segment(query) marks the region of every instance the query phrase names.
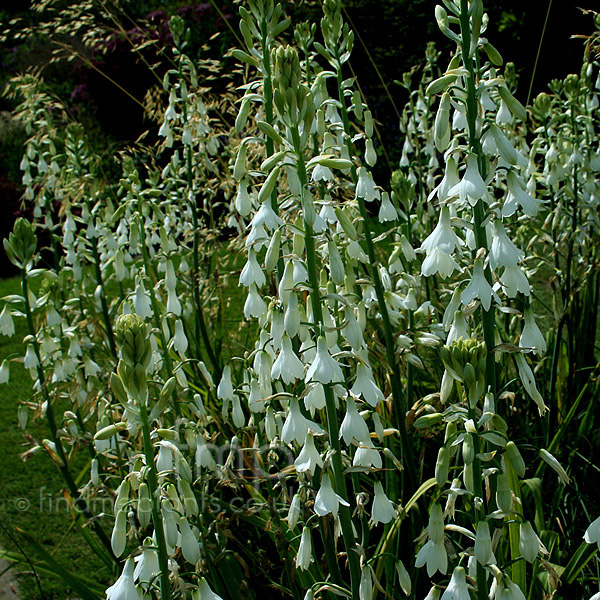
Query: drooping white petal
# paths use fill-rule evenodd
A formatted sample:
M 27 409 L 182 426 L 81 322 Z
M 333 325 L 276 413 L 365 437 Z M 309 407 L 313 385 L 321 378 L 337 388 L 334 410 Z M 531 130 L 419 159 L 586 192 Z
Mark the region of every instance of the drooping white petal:
M 379 523 L 388 523 L 395 517 L 395 510 L 392 503 L 386 495 L 380 482 L 375 482 L 374 487 L 374 497 L 372 509 L 371 520 L 376 526 Z
M 337 516 L 339 509 L 339 505 L 349 506 L 349 503 L 336 493 L 333 489 L 329 473 L 324 473 L 321 482 L 321 486 L 315 498 L 314 509 L 318 516 L 324 516 L 330 514 Z

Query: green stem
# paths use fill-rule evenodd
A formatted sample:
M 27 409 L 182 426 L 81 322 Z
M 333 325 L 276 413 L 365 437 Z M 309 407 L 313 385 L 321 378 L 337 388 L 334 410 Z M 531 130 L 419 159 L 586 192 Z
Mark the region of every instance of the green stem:
M 273 126 L 274 122 L 273 99 L 273 91 L 272 74 L 270 58 L 270 50 L 268 44 L 269 35 L 268 34 L 268 21 L 263 17 L 260 23 L 261 35 L 261 48 L 263 67 L 263 88 L 265 116 L 265 121 Z M 274 152 L 274 145 L 273 141 L 269 136 L 265 136 L 266 158 L 272 156 Z M 276 190 L 273 190 L 271 197 L 271 205 L 276 214 L 278 214 L 278 203 Z
M 471 44 L 471 35 L 468 11 L 468 0 L 461 0 L 461 11 L 460 20 L 462 40 L 462 54 L 463 64 L 467 72 L 467 117 L 469 137 L 469 150 L 477 155 L 480 174 L 485 179 L 486 175 L 484 158 L 477 132 L 476 121 L 478 113 L 473 60 L 466 56 Z M 495 345 L 495 315 L 494 306 L 492 303 L 488 311 L 481 307 L 481 312 L 484 340 L 486 344 L 488 353 L 486 359 L 486 383 L 492 389 L 492 393 L 496 396 L 496 376 L 495 361 L 493 349 Z M 474 231 L 477 248 L 488 251 L 488 242 L 485 228 L 482 224 L 485 216 L 483 200 L 480 199 L 474 207 Z M 485 267 L 484 272 L 486 279 L 491 286 L 493 282 L 490 264 Z
M 340 444 L 338 419 L 332 386 L 324 386 L 326 405 L 327 426 L 330 442 L 333 452 L 331 460 L 333 469 L 335 490 L 344 500 L 348 500 L 348 494 L 344 477 Z M 323 327 L 324 323 L 320 290 L 314 234 L 311 224 L 307 222 L 305 212 L 303 216 L 305 232 L 305 242 L 310 292 L 310 297 L 313 313 L 313 319 L 316 336 Z M 354 600 L 359 600 L 360 569 L 356 543 L 354 536 L 350 511 L 349 507 L 341 505 L 339 513 L 340 522 L 350 570 L 352 596 Z M 298 163 L 297 167 L 300 181 L 304 190 L 308 180 L 299 132 L 297 125 L 292 128 L 293 143 Z
M 410 486 L 408 497 L 416 490 L 418 479 L 412 445 L 409 440 L 406 428 L 406 406 L 402 392 L 402 387 L 399 361 L 396 360 L 394 339 L 384 291 L 379 272 L 370 225 L 370 218 L 363 198 L 358 197 L 358 202 L 360 215 L 363 222 L 366 247 L 369 260 L 367 267 L 369 274 L 372 278 L 382 320 L 386 357 L 391 373 L 390 377 L 396 425 L 400 433 L 405 468 L 408 475 Z M 336 55 L 338 93 L 346 138 L 346 143 L 351 157 L 353 153 L 350 123 L 342 87 L 343 80 L 340 57 Z M 352 167 L 352 177 L 355 184 L 359 181 L 356 169 Z
M 160 586 L 161 600 L 169 600 L 171 596 L 171 591 L 169 579 L 168 558 L 162 516 L 160 510 L 160 492 L 158 482 L 158 476 L 155 463 L 154 448 L 151 440 L 147 409 L 144 401 L 139 401 L 139 405 L 143 439 L 144 452 L 148 469 L 148 481 L 151 498 L 151 507 L 152 519 L 156 538 L 160 571 Z
M 155 326 L 160 342 L 164 365 L 169 379 L 174 372 L 166 341 L 161 323 L 159 306 L 154 293 L 154 288 L 149 293 L 151 303 Z M 142 222 L 143 217 L 141 200 L 138 198 L 138 222 L 143 261 L 145 270 L 153 286 L 156 281 L 149 256 L 146 241 L 145 229 Z M 174 389 L 173 394 L 173 404 L 176 415 L 179 416 L 180 412 L 176 391 Z
M 466 79 L 467 85 L 467 115 L 469 143 L 469 150 L 477 155 L 479 168 L 481 176 L 485 179 L 484 158 L 477 131 L 476 122 L 478 111 L 475 82 L 476 76 L 473 59 L 469 56 L 472 42 L 468 9 L 469 4 L 468 0 L 461 0 L 460 7 L 460 21 L 462 53 L 462 61 L 467 73 Z M 496 376 L 495 359 L 493 349 L 495 345 L 495 310 L 492 302 L 488 311 L 480 306 L 484 340 L 487 348 L 486 363 L 486 383 L 496 398 Z M 488 242 L 485 229 L 482 225 L 484 218 L 484 210 L 483 201 L 481 198 L 474 207 L 474 231 L 477 248 L 488 251 Z M 482 500 L 478 509 L 474 504 L 473 510 L 475 519 L 480 520 L 485 517 L 485 511 L 483 505 L 483 495 L 481 475 L 481 467 L 479 459 L 475 458 L 473 465 L 473 477 L 476 497 Z M 487 600 L 488 592 L 487 579 L 485 569 L 477 562 L 477 596 L 479 600 Z M 484 272 L 487 281 L 491 286 L 492 282 L 491 267 L 486 265 Z M 467 398 L 470 413 L 474 412 Z M 479 439 L 474 441 L 479 447 Z

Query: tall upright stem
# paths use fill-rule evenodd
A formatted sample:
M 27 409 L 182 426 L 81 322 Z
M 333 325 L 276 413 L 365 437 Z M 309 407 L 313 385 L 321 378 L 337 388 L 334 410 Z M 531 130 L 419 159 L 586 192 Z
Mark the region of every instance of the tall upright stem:
M 149 293 L 156 330 L 160 341 L 164 365 L 169 377 L 173 376 L 174 372 L 169 352 L 160 319 L 160 311 L 153 289 Z M 138 198 L 138 212 L 140 239 L 140 243 L 142 251 L 142 257 L 146 273 L 150 278 L 153 285 L 155 284 L 156 280 L 152 267 L 146 243 L 145 229 L 142 222 L 143 217 L 141 200 Z M 176 415 L 180 416 L 180 407 L 175 389 L 173 392 L 173 405 Z
M 467 73 L 467 106 L 468 142 L 469 150 L 477 156 L 480 174 L 485 180 L 485 162 L 477 130 L 476 123 L 478 112 L 478 106 L 476 94 L 476 75 L 473 60 L 469 55 L 472 39 L 471 41 L 470 21 L 468 11 L 468 0 L 461 0 L 460 24 L 462 41 L 462 61 Z M 495 345 L 495 310 L 492 302 L 488 311 L 481 307 L 481 313 L 484 339 L 487 348 L 486 367 L 486 380 L 487 386 L 491 387 L 492 393 L 496 396 L 496 374 L 494 354 L 493 349 Z M 486 230 L 482 224 L 485 216 L 484 202 L 481 198 L 473 208 L 474 218 L 474 232 L 477 249 L 489 250 Z M 489 284 L 493 284 L 491 269 L 488 263 L 484 270 L 485 277 Z
M 147 409 L 144 401 L 140 400 L 138 403 L 140 411 L 140 419 L 142 423 L 142 431 L 144 452 L 148 469 L 148 480 L 151 502 L 151 511 L 157 546 L 158 556 L 160 571 L 160 588 L 161 600 L 169 600 L 171 596 L 171 591 L 169 579 L 168 556 L 162 517 L 160 509 L 160 492 L 158 482 L 158 476 L 155 463 L 154 447 L 151 440 Z
M 463 65 L 466 71 L 468 140 L 469 151 L 477 156 L 478 166 L 481 176 L 485 179 L 485 163 L 477 128 L 478 105 L 476 93 L 476 74 L 474 66 L 474 59 L 470 56 L 472 41 L 468 9 L 469 5 L 468 0 L 461 0 L 460 7 L 461 51 Z M 493 349 L 495 344 L 495 310 L 492 302 L 488 311 L 480 306 L 483 335 L 487 350 L 486 361 L 486 387 L 491 389 L 492 393 L 496 398 L 496 371 L 494 353 Z M 487 236 L 483 223 L 485 215 L 483 199 L 479 199 L 473 209 L 475 241 L 478 249 L 489 250 Z M 473 477 L 475 489 L 475 494 L 481 501 L 478 509 L 474 502 L 473 511 L 474 520 L 480 521 L 485 517 L 480 462 L 477 456 L 473 462 Z M 482 565 L 477 562 L 477 596 L 479 600 L 487 600 L 488 590 L 486 572 Z M 489 264 L 484 269 L 486 280 L 492 285 L 492 274 Z M 479 447 L 479 440 L 474 441 Z
M 402 384 L 399 363 L 396 359 L 394 338 L 383 286 L 377 265 L 377 260 L 370 225 L 370 218 L 363 198 L 359 197 L 358 202 L 360 216 L 363 222 L 366 247 L 369 262 L 367 269 L 373 281 L 379 309 L 382 320 L 386 357 L 391 373 L 390 379 L 397 427 L 400 433 L 404 464 L 410 483 L 408 494 L 402 494 L 408 497 L 416 490 L 418 480 L 413 451 L 406 429 L 406 404 L 402 392 Z M 342 117 L 348 150 L 351 157 L 353 153 L 349 116 L 342 89 L 343 78 L 340 57 L 336 55 L 338 94 L 341 105 Z M 358 180 L 356 169 L 352 167 L 352 177 L 355 184 Z
M 333 389 L 329 386 L 324 386 L 325 392 L 327 424 L 329 439 L 333 452 L 332 456 L 335 490 L 343 499 L 348 500 L 348 494 L 344 477 L 339 436 L 338 420 Z M 314 234 L 312 226 L 306 219 L 305 212 L 303 218 L 305 233 L 305 243 L 313 320 L 317 335 L 323 328 L 324 323 L 320 290 Z M 341 505 L 339 513 L 342 534 L 350 568 L 352 596 L 353 600 L 359 600 L 360 571 L 359 561 L 349 507 Z M 297 125 L 292 130 L 293 141 L 298 163 L 298 174 L 303 190 L 308 182 L 302 146 Z

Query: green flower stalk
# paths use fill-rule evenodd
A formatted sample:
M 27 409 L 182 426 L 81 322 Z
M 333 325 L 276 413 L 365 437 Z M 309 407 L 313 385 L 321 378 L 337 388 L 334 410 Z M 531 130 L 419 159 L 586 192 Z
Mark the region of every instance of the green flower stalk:
M 157 544 L 158 560 L 160 571 L 160 594 L 163 599 L 171 599 L 171 587 L 169 579 L 168 554 L 161 508 L 161 490 L 159 486 L 154 447 L 151 436 L 151 425 L 149 417 L 147 372 L 153 352 L 149 340 L 148 327 L 140 317 L 134 314 L 120 316 L 115 325 L 115 336 L 121 355 L 116 374 L 112 380 L 113 389 L 121 387 L 126 390 L 128 398 L 138 410 L 143 440 L 143 448 L 147 470 L 146 472 L 152 521 Z

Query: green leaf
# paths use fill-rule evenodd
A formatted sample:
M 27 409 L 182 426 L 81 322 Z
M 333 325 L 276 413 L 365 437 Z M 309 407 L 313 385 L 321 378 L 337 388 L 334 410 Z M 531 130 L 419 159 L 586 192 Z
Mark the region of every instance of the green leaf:
M 570 584 L 574 582 L 585 566 L 598 551 L 597 545 L 593 544 L 588 544 L 583 541 L 577 550 L 567 564 L 561 578 L 563 583 Z
M 41 566 L 49 573 L 61 579 L 83 600 L 99 600 L 105 597 L 104 590 L 98 587 L 92 582 L 86 581 L 79 576 L 74 574 L 63 565 L 57 562 L 51 554 L 36 540 L 30 535 L 17 527 L 16 529 L 29 546 L 42 561 Z

